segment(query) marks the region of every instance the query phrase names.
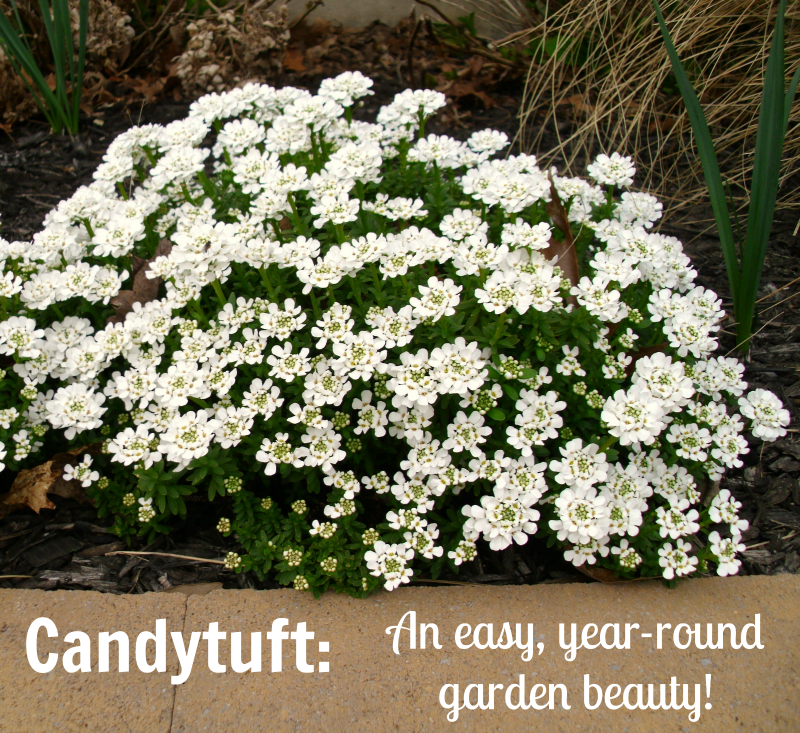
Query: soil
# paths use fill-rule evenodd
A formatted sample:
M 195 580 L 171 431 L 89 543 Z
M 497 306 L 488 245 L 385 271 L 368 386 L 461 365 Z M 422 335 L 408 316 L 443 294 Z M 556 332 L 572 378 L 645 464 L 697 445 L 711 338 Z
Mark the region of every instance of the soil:
M 126 548 L 115 535 L 106 533 L 107 521 L 98 520 L 93 507 L 50 495 L 57 508 L 40 512 L 17 511 L 0 520 L 0 587 L 93 589 L 113 593 L 138 593 L 203 582 L 221 583 L 223 587 L 276 588 L 250 574 L 229 572 L 219 564 L 159 556 L 136 557 L 106 554 L 130 549 L 217 560 L 236 547 L 235 537 L 224 538 L 214 529 L 219 517 L 225 514 L 225 501 L 191 503 L 185 524 L 151 545 Z M 743 504 L 742 515 L 752 526 L 745 534 L 744 574 L 800 573 L 800 300 L 800 241 L 795 230 L 797 215 L 780 211 L 776 216 L 762 280 L 761 320 L 745 375 L 751 387 L 762 386 L 777 393 L 793 416 L 788 437 L 765 447 L 755 441 L 742 469 L 730 472 L 722 481 Z M 133 124 L 168 122 L 185 116 L 189 103 L 164 99 L 140 106 L 120 104 L 105 109 L 101 122 L 87 118 L 78 137 L 52 136 L 42 122 L 31 121 L 0 142 L 0 209 L 3 238 L 25 240 L 38 230 L 47 211 L 92 179 L 92 173 L 112 139 Z M 519 584 L 590 581 L 534 537 L 527 545 L 481 556 L 457 576 L 444 576 L 444 582 Z M 493 84 L 490 103 L 472 93 L 459 98 L 428 131 L 464 138 L 477 128 L 494 127 L 514 136 L 522 83 L 511 80 Z M 669 223 L 669 212 L 659 230 L 680 237 L 699 274 L 698 282 L 724 296 L 729 292 L 719 242 L 707 229 L 709 212 L 700 206 L 678 227 Z M 408 84 L 398 75 L 374 73 L 376 87 L 361 113 L 366 120 Z M 327 67 L 318 74 L 288 73 L 284 83 L 316 89 L 319 78 L 330 75 Z M 723 354 L 735 347 L 733 333 L 727 328 L 721 338 Z

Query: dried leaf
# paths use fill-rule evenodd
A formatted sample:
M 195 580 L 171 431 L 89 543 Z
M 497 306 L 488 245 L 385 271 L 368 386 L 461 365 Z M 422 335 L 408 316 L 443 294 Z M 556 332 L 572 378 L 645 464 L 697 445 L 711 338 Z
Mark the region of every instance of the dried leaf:
M 62 477 L 64 467 L 69 463 L 74 464 L 82 460 L 78 457 L 85 453 L 96 454 L 100 452 L 101 443 L 89 446 L 76 448 L 66 453 L 56 454 L 51 460 L 32 469 L 21 470 L 15 479 L 9 492 L 0 498 L 0 518 L 17 509 L 27 507 L 38 513 L 43 509 L 54 509 L 55 505 L 48 499 L 47 494 L 53 494 L 66 498 L 71 498 L 82 503 L 91 503 L 80 483 L 73 481 L 65 481 Z
M 156 299 L 162 282 L 160 278 L 151 279 L 147 277 L 152 261 L 161 256 L 166 256 L 171 252 L 172 244 L 164 238 L 159 244 L 152 258 L 146 261 L 133 255 L 132 262 L 132 269 L 134 276 L 132 290 L 121 290 L 118 295 L 111 299 L 110 303 L 115 311 L 114 315 L 107 319 L 107 323 L 122 323 L 129 312 L 133 310 L 134 303 L 138 302 L 143 304 Z
M 295 72 L 300 73 L 306 71 L 306 67 L 304 63 L 304 53 L 297 49 L 291 48 L 287 48 L 284 59 L 284 67 Z
M 571 228 L 565 207 L 561 201 L 550 174 L 551 192 L 551 200 L 546 206 L 546 210 L 555 225 L 562 233 L 564 237 L 563 241 L 558 241 L 555 237 L 551 237 L 548 248 L 542 252 L 545 258 L 552 261 L 554 265 L 558 265 L 572 285 L 576 286 L 580 279 L 578 259 Z M 574 296 L 569 296 L 568 301 L 574 302 Z
M 577 570 L 588 577 L 600 582 L 604 583 L 625 582 L 619 580 L 611 570 L 600 567 L 594 567 L 578 566 Z

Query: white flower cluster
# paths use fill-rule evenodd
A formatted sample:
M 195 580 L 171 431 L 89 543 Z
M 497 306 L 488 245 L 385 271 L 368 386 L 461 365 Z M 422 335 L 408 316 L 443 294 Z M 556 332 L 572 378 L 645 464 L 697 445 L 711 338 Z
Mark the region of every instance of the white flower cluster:
M 33 448 L 31 432 L 50 426 L 67 438 L 111 427 L 107 451 L 113 461 L 145 471 L 162 462 L 179 472 L 217 446 L 255 458 L 266 475 L 319 469 L 334 494 L 311 536 L 333 538 L 337 522 L 351 521 L 361 489 L 391 504 L 385 523 L 395 542 L 376 541 L 364 557 L 365 566 L 390 589 L 410 580 L 412 559 L 447 558 L 456 565 L 473 558 L 481 537 L 493 551 L 524 542 L 541 528 L 553 533 L 574 565 L 614 561 L 626 573 L 649 561 L 668 578 L 693 572 L 698 562 L 685 538 L 699 532 L 699 478 L 717 479 L 748 450 L 745 419 L 754 436 L 770 441 L 785 435 L 790 416 L 773 394 L 759 389 L 744 395 L 743 368 L 734 359 L 713 356 L 724 310 L 715 294 L 693 284 L 695 273 L 678 240 L 652 231 L 662 206 L 650 195 L 625 191 L 614 201 L 612 188 L 630 186 L 636 171 L 629 157 L 601 155 L 588 169 L 596 184 L 541 169 L 532 155 L 492 158 L 509 143 L 504 133 L 482 130 L 464 142 L 423 132 L 427 118 L 446 103 L 442 94 L 428 90 L 402 92 L 369 123 L 352 119 L 352 104 L 370 92 L 371 81 L 355 71 L 322 83 L 319 94 L 252 84 L 195 101 L 186 120 L 132 128 L 112 143 L 92 183 L 55 208 L 31 243 L 0 241 L 0 289 L 11 314 L 0 322 L 0 353 L 14 356 L 15 403 L 2 411 L 16 442 Z M 563 237 L 544 207 L 564 201 L 575 232 L 590 244 L 580 277 L 571 282 L 548 250 Z M 720 575 L 736 571 L 741 527 L 734 499 L 720 492 L 710 513 L 712 522 L 729 526 L 731 539 L 708 535 Z M 103 308 L 149 257 L 147 279 L 164 281 L 158 297 L 135 299 L 121 323 Z M 445 539 L 426 515 L 459 497 L 464 535 Z M 376 474 L 358 457 L 364 443 L 377 447 L 392 444 L 400 457 Z M 665 541 L 654 558 L 643 558 L 635 539 L 646 525 Z M 151 497 L 140 497 L 140 522 L 156 516 Z M 73 474 L 84 483 L 96 475 L 86 466 Z M 330 575 L 338 568 L 335 557 L 323 566 Z M 130 412 L 132 426 L 115 418 Z

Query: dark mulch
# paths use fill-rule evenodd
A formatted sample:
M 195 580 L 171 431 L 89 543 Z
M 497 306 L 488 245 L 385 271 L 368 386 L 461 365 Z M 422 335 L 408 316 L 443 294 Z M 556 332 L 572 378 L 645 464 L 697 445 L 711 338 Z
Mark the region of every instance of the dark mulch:
M 214 528 L 219 517 L 226 514 L 226 501 L 190 503 L 188 520 L 173 533 L 148 546 L 125 548 L 116 536 L 106 533 L 107 521 L 97 519 L 93 508 L 53 496 L 56 509 L 37 514 L 20 510 L 0 520 L 0 587 L 93 589 L 115 593 L 138 593 L 203 582 L 218 582 L 228 588 L 276 587 L 259 582 L 252 574 L 235 574 L 218 565 L 166 557 L 136 557 L 106 554 L 127 549 L 218 559 L 235 546 L 235 538 L 223 538 Z M 744 504 L 743 515 L 752 525 L 744 537 L 750 549 L 744 555 L 744 571 L 760 575 L 800 571 L 800 309 L 800 283 L 788 284 L 800 275 L 800 243 L 794 233 L 796 215 L 778 213 L 762 282 L 762 319 L 746 374 L 751 386 L 762 386 L 777 392 L 793 415 L 788 438 L 764 447 L 754 443 L 744 469 L 733 472 L 722 481 Z M 32 122 L 15 130 L 15 139 L 0 140 L 0 232 L 7 239 L 26 239 L 38 230 L 47 211 L 81 185 L 91 183 L 91 175 L 112 138 L 133 124 L 150 122 L 165 123 L 184 116 L 189 103 L 164 100 L 138 108 L 120 105 L 106 110 L 102 128 L 88 121 L 77 138 L 51 136 L 42 123 Z M 487 553 L 451 581 L 482 583 L 548 583 L 587 580 L 534 537 L 527 545 L 498 553 Z M 514 135 L 521 87 L 510 81 L 493 87 L 492 105 L 487 110 L 477 97 L 468 96 L 429 130 L 463 138 L 476 129 L 492 127 Z M 661 230 L 682 238 L 699 274 L 698 282 L 726 296 L 727 284 L 718 240 L 704 232 L 708 211 L 697 209 L 694 224 L 683 222 L 680 229 L 665 223 Z M 407 85 L 400 74 L 377 74 L 376 93 L 361 112 L 367 119 Z M 302 77 L 290 73 L 284 82 L 315 89 L 318 79 L 308 74 Z M 734 347 L 733 333 L 725 332 L 721 342 L 726 351 Z M 8 575 L 31 576 L 26 578 L 1 579 Z

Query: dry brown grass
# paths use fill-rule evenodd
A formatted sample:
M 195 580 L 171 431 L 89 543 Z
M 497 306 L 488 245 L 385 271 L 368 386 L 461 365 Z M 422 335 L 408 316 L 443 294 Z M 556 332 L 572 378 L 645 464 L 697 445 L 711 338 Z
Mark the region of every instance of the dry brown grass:
M 488 21 L 514 17 L 521 30 L 498 42 L 497 46 L 529 44 L 533 39 L 550 39 L 549 53 L 530 65 L 521 114 L 520 140 L 524 149 L 538 151 L 542 159 L 561 157 L 574 172 L 581 172 L 584 161 L 597 153 L 617 150 L 634 156 L 640 169 L 637 185 L 654 192 L 674 206 L 704 201 L 705 186 L 684 104 L 670 80 L 670 66 L 650 0 L 570 0 L 540 3 L 538 12 L 519 0 L 477 1 Z M 662 6 L 674 43 L 704 107 L 720 162 L 739 204 L 746 203 L 763 77 L 778 3 L 763 0 L 662 0 Z M 786 23 L 787 81 L 800 60 L 800 0 L 789 0 Z M 785 143 L 782 183 L 798 170 L 800 159 L 800 103 L 795 105 Z M 800 186 L 783 185 L 778 207 L 800 207 Z M 582 56 L 568 64 L 563 57 L 572 48 L 582 48 Z M 544 143 L 555 131 L 559 141 L 554 146 Z

